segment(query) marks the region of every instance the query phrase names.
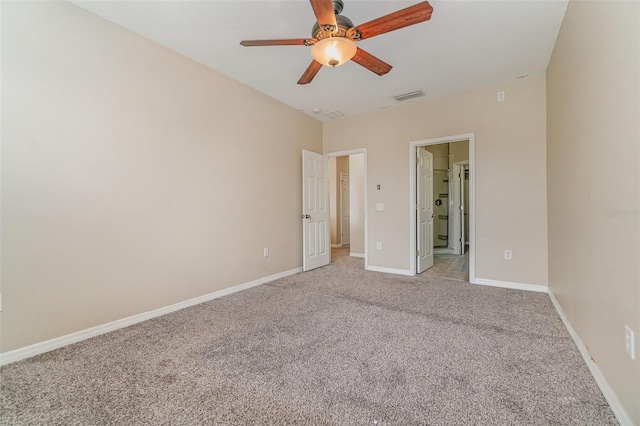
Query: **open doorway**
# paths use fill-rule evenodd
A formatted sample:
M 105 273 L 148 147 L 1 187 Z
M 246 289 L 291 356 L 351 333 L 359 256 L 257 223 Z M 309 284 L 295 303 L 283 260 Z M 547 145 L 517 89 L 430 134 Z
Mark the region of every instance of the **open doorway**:
M 365 201 L 366 195 L 365 191 L 366 155 L 364 151 L 329 154 L 329 180 L 330 230 L 332 253 L 341 256 L 347 256 L 365 259 L 365 269 L 366 267 L 366 226 Z
M 431 152 L 433 156 L 433 220 L 434 224 L 433 245 L 434 254 L 464 255 L 468 250 L 468 242 L 465 237 L 465 230 L 464 225 L 468 216 L 468 190 L 465 192 L 465 178 L 468 182 L 468 175 L 465 171 L 469 163 L 469 140 L 460 141 L 422 146 L 421 148 Z
M 475 227 L 474 214 L 475 187 L 473 178 L 475 170 L 474 153 L 474 134 L 469 134 L 412 142 L 410 146 L 411 156 L 411 242 L 411 269 L 414 273 L 452 278 L 475 282 L 475 246 L 474 231 Z

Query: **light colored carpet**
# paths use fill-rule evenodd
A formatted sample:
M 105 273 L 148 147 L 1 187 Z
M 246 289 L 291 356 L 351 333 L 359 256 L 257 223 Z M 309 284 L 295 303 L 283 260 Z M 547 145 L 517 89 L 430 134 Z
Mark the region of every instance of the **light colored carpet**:
M 546 294 L 477 286 L 458 281 L 429 277 L 403 277 L 363 271 L 362 260 L 342 255 L 329 266 L 293 276 L 174 313 L 1 368 L 0 425 L 146 425 L 279 424 L 446 425 L 475 424 L 617 424 L 614 417 Z

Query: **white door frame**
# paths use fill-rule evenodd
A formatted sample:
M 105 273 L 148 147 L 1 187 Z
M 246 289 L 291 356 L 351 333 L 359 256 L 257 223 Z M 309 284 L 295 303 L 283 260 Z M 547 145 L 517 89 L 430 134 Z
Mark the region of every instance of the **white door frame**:
M 465 166 L 469 164 L 468 159 L 463 161 L 455 162 L 453 166 L 453 173 L 454 179 L 452 179 L 453 185 L 453 208 L 455 209 L 454 224 L 454 237 L 456 242 L 454 248 L 455 248 L 454 252 L 457 254 L 464 254 L 464 252 L 466 237 L 464 230 L 465 225 L 464 214 L 467 213 L 467 207 L 464 202 L 464 172 Z
M 336 157 L 347 156 L 357 154 L 363 154 L 363 169 L 364 177 L 363 175 L 364 187 L 364 260 L 365 271 L 369 269 L 368 254 L 368 183 L 367 177 L 368 175 L 367 158 L 367 148 L 360 148 L 362 149 L 357 149 L 342 151 L 328 153 L 322 154 L 328 157 Z
M 410 269 L 411 275 L 416 275 L 416 222 L 415 217 L 416 195 L 416 161 L 415 159 L 417 146 L 422 146 L 465 141 L 469 140 L 469 164 L 470 168 L 469 177 L 469 204 L 468 208 L 469 218 L 469 281 L 476 284 L 476 267 L 475 256 L 476 252 L 475 241 L 475 173 L 476 169 L 475 158 L 475 133 L 462 134 L 428 139 L 410 142 L 409 147 L 409 188 L 410 192 L 409 215 L 409 241 Z

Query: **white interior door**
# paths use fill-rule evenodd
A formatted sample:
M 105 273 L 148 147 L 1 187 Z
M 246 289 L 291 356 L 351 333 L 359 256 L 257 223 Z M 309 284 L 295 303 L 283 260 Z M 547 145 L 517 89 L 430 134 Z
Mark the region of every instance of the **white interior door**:
M 350 245 L 350 198 L 349 175 L 341 171 L 340 176 L 340 201 L 341 223 L 341 245 Z
M 416 245 L 418 249 L 417 258 L 417 273 L 421 273 L 433 266 L 433 191 L 433 154 L 422 147 L 416 147 L 417 160 L 416 183 L 417 196 L 416 215 L 417 226 L 416 239 Z
M 323 155 L 303 150 L 303 211 L 302 215 L 303 223 L 303 270 L 306 271 L 330 264 L 330 246 L 329 203 L 328 158 Z

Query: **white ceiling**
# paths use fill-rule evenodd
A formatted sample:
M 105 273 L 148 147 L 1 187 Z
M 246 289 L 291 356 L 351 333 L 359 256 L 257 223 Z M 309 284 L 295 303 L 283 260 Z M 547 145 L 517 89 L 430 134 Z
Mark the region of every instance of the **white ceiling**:
M 75 4 L 201 63 L 320 120 L 329 120 L 323 113 L 339 110 L 348 116 L 397 105 L 393 96 L 421 89 L 428 95 L 424 99 L 443 96 L 514 79 L 521 76 L 545 71 L 567 6 L 567 1 L 515 1 L 430 1 L 434 11 L 431 20 L 359 42 L 358 46 L 393 66 L 392 70 L 384 76 L 378 76 L 353 62 L 334 68 L 323 67 L 311 83 L 303 86 L 296 83 L 311 61 L 309 47 L 301 46 L 245 47 L 238 43 L 244 39 L 309 38 L 315 18 L 309 2 L 304 0 L 223 1 L 219 0 L 199 1 L 89 1 L 75 0 Z M 399 0 L 388 1 L 344 0 L 345 6 L 342 14 L 350 18 L 355 26 L 419 2 Z

